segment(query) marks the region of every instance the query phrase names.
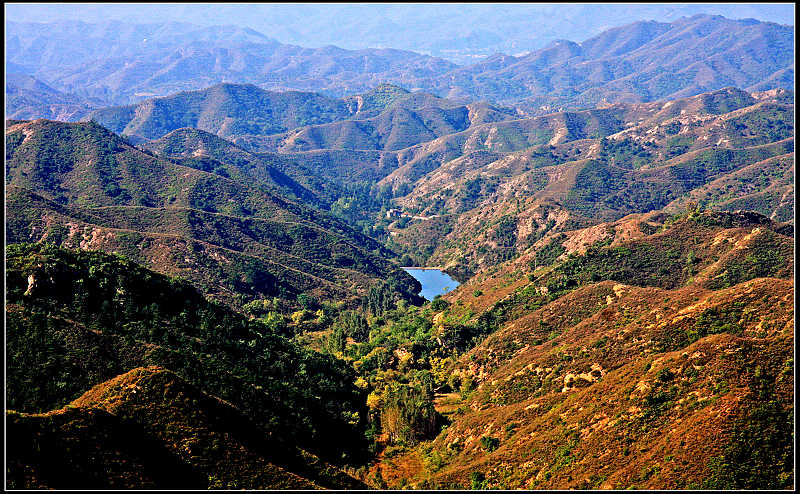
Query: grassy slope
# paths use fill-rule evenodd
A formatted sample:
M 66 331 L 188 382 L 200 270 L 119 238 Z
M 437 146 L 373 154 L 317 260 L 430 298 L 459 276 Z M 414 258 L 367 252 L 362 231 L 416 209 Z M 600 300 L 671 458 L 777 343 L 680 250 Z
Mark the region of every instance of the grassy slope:
M 786 460 L 786 412 L 791 413 L 792 387 L 784 369 L 791 371 L 792 316 L 789 304 L 793 286 L 763 279 L 720 294 L 713 304 L 702 304 L 706 311 L 686 309 L 681 320 L 658 330 L 683 334 L 707 314 L 730 309 L 730 295 L 743 292 L 764 299 L 742 304 L 745 312 L 761 311 L 762 316 L 746 323 L 745 336 L 726 334 L 708 336 L 690 345 L 676 345 L 668 351 L 643 345 L 654 333 L 637 329 L 656 322 L 654 314 L 626 325 L 626 316 L 604 309 L 599 316 L 514 360 L 515 369 L 491 374 L 471 406 L 482 408 L 496 400 L 503 405 L 464 414 L 440 441 L 443 446 L 459 438 L 471 442 L 445 478 L 465 480 L 467 472 L 485 470 L 492 485 L 562 488 L 595 487 L 683 488 L 714 481 L 713 458 L 723 456 L 726 448 L 782 446 L 762 467 L 781 477 L 747 479 L 749 484 L 718 485 L 714 487 L 784 487 L 792 472 Z M 777 403 L 776 416 L 752 426 L 760 444 L 734 444 L 733 427 L 737 420 L 754 421 L 749 415 L 762 401 L 758 387 L 762 385 Z M 643 292 L 641 299 L 611 308 L 619 313 L 650 307 L 654 296 L 660 296 L 680 310 L 692 306 L 694 297 Z M 485 434 L 500 438 L 502 447 L 488 458 L 478 454 L 478 438 Z M 519 423 L 510 439 L 501 425 Z M 765 308 L 778 306 L 776 312 L 764 319 Z M 770 331 L 759 331 L 758 324 L 769 322 Z M 742 311 L 730 319 L 737 325 Z

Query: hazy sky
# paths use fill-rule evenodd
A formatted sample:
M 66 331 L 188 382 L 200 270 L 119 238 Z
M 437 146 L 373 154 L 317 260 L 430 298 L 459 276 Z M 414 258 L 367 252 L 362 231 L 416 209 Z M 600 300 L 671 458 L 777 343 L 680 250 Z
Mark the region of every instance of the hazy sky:
M 551 12 L 555 9 L 575 4 L 527 4 L 501 3 L 489 5 L 485 4 L 372 4 L 366 3 L 302 4 L 229 4 L 193 4 L 167 3 L 149 4 L 145 3 L 131 4 L 112 3 L 70 4 L 5 3 L 8 20 L 23 22 L 48 22 L 56 20 L 81 20 L 85 22 L 97 22 L 111 19 L 139 22 L 181 21 L 207 25 L 232 24 L 255 26 L 277 20 L 268 17 L 285 15 L 285 9 L 295 9 L 301 14 L 309 11 L 326 12 L 354 8 L 363 12 L 365 16 L 404 17 L 416 11 L 420 18 L 433 11 L 452 11 L 453 15 L 458 15 L 466 6 L 468 10 L 489 7 L 505 12 L 510 9 L 525 15 L 538 12 Z M 587 7 L 607 11 L 611 8 L 624 8 L 636 16 L 638 12 L 644 15 L 657 9 L 672 10 L 677 16 L 685 9 L 734 17 L 741 15 L 767 21 L 794 24 L 794 3 L 738 4 L 693 4 L 661 3 L 654 4 L 583 4 Z M 670 21 L 672 16 L 667 13 L 667 18 L 655 20 Z

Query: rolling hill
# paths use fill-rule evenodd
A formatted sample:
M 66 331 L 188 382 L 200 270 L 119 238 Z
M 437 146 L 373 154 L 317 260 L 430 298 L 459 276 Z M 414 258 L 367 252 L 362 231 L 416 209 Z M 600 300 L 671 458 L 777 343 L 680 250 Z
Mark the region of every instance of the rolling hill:
M 272 163 L 242 149 L 232 143 L 213 134 L 197 129 L 188 127 L 175 130 L 154 141 L 143 143 L 139 147 L 156 155 L 171 159 L 185 166 L 210 172 L 241 182 L 246 182 L 255 179 L 264 185 L 274 188 L 289 197 L 308 204 L 320 204 L 322 199 L 276 168 Z
M 219 84 L 203 90 L 184 92 L 165 97 L 148 99 L 136 105 L 98 110 L 90 114 L 86 119 L 95 121 L 107 127 L 114 132 L 143 139 L 157 139 L 176 129 L 187 127 L 200 129 L 225 138 L 246 134 L 270 135 L 278 133 L 301 126 L 341 119 L 350 115 L 345 102 L 313 93 L 265 91 L 253 85 Z
M 357 115 L 352 119 L 326 124 L 306 126 L 280 135 L 261 138 L 248 136 L 241 138 L 241 142 L 254 150 L 285 153 L 326 149 L 340 149 L 398 151 L 418 144 L 435 140 L 441 137 L 460 132 L 477 125 L 513 119 L 517 115 L 509 110 L 496 108 L 484 103 L 461 105 L 445 100 L 432 98 L 418 103 L 426 106 L 408 108 L 398 102 L 390 106 L 374 117 L 360 120 Z M 400 101 L 405 103 L 411 98 Z
M 447 222 L 446 235 L 431 240 L 426 220 L 411 221 L 402 228 L 390 226 L 392 247 L 436 265 L 470 273 L 516 256 L 519 252 L 553 234 L 662 208 L 674 213 L 694 199 L 704 206 L 729 210 L 752 209 L 780 221 L 794 221 L 790 203 L 793 196 L 793 103 L 788 92 L 751 93 L 727 89 L 663 103 L 619 104 L 603 110 L 558 114 L 493 124 L 447 137 L 449 144 L 438 144 L 440 158 L 431 165 L 425 153 L 416 161 L 424 165 L 420 170 L 411 161 L 383 179 L 383 183 L 410 183 L 410 193 L 397 199 L 404 210 L 435 223 Z M 489 131 L 494 137 L 479 155 L 473 143 Z M 517 134 L 529 141 L 515 147 L 502 147 Z M 529 147 L 531 136 L 538 136 L 539 143 Z M 424 245 L 423 251 L 403 246 Z
M 369 287 L 393 279 L 399 289 L 414 299 L 415 281 L 382 257 L 390 253 L 379 244 L 324 213 L 287 200 L 281 194 L 252 181 L 240 182 L 146 154 L 95 123 L 69 124 L 39 120 L 14 124 L 7 128 L 7 175 L 9 222 L 6 233 L 9 242 L 46 240 L 67 246 L 124 253 L 154 270 L 191 279 L 205 294 L 239 307 L 252 299 L 277 296 L 291 302 L 303 291 L 325 299 L 363 296 Z
M 480 269 L 510 259 L 545 235 L 666 207 L 672 212 L 696 199 L 731 210 L 751 208 L 781 221 L 792 220 L 793 94 L 782 90 L 749 93 L 733 87 L 660 103 L 619 103 L 591 110 L 570 111 L 527 117 L 483 103 L 463 105 L 422 93 L 409 93 L 392 86 L 382 86 L 355 98 L 337 100 L 348 115 L 332 122 L 305 126 L 269 136 L 250 135 L 228 136 L 235 144 L 194 142 L 186 136 L 180 146 L 171 141 L 191 131 L 185 130 L 143 146 L 172 159 L 206 155 L 209 148 L 237 148 L 238 156 L 219 154 L 200 169 L 222 169 L 225 159 L 245 163 L 250 177 L 292 183 L 283 190 L 331 212 L 370 235 L 387 242 L 396 252 L 410 255 L 414 262 L 446 267 L 463 278 Z M 385 211 L 396 205 L 417 219 L 403 224 L 386 221 Z M 225 86 L 232 90 L 271 94 L 253 87 Z M 216 112 L 215 120 L 223 121 L 232 113 Z M 196 166 L 197 157 L 185 162 Z M 744 177 L 759 176 L 755 182 Z
M 411 93 L 397 86 L 382 84 L 365 93 L 338 99 L 319 94 L 294 91 L 281 92 L 264 90 L 255 86 L 227 83 L 200 90 L 184 92 L 165 97 L 147 99 L 138 104 L 97 110 L 85 117 L 138 142 L 158 139 L 179 128 L 196 128 L 232 141 L 251 151 L 272 151 L 289 152 L 321 149 L 398 150 L 445 135 L 461 131 L 473 125 L 515 118 L 515 111 L 482 103 L 466 105 L 421 92 Z

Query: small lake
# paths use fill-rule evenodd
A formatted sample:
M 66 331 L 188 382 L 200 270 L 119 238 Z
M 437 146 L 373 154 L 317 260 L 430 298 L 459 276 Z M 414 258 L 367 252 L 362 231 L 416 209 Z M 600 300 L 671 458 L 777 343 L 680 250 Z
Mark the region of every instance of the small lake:
M 418 294 L 428 300 L 432 300 L 437 295 L 443 295 L 455 289 L 460 283 L 449 276 L 449 275 L 438 269 L 420 268 L 408 268 L 404 267 L 403 269 L 420 282 L 422 286 L 422 291 Z

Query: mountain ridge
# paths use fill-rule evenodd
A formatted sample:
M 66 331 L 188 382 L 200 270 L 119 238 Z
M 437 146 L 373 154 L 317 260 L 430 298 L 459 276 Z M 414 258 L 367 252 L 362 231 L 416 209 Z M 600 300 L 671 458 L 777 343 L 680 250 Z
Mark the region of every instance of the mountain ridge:
M 119 46 L 111 50 L 112 57 L 91 64 L 64 66 L 80 59 L 80 55 L 61 53 L 65 46 L 52 45 L 51 61 L 39 60 L 35 48 L 26 47 L 19 34 L 9 37 L 11 63 L 28 63 L 26 72 L 63 91 L 104 98 L 113 104 L 128 104 L 140 98 L 197 89 L 224 82 L 253 83 L 268 89 L 314 90 L 337 96 L 363 91 L 382 83 L 400 84 L 450 98 L 471 100 L 488 99 L 497 104 L 517 103 L 530 112 L 562 107 L 574 109 L 589 107 L 605 101 L 643 102 L 691 95 L 731 85 L 752 89 L 791 88 L 793 84 L 792 31 L 789 26 L 752 20 L 733 20 L 719 16 L 697 15 L 666 23 L 642 21 L 614 28 L 582 41 L 555 42 L 524 55 L 494 57 L 469 65 L 458 66 L 441 59 L 398 50 L 379 49 L 351 51 L 333 47 L 307 49 L 289 45 L 226 40 L 222 34 L 213 46 L 199 34 L 188 30 L 186 40 L 166 45 L 174 49 L 167 55 L 128 53 L 128 60 L 113 57 Z

